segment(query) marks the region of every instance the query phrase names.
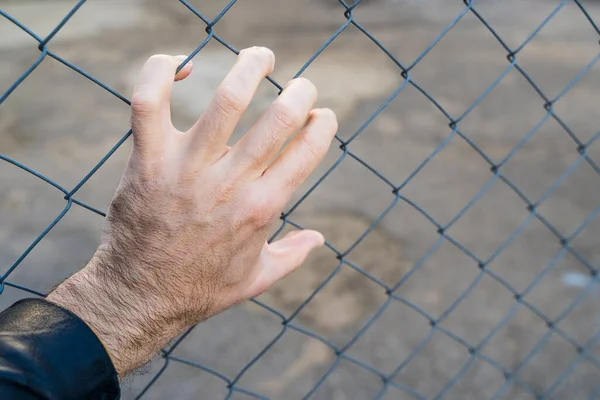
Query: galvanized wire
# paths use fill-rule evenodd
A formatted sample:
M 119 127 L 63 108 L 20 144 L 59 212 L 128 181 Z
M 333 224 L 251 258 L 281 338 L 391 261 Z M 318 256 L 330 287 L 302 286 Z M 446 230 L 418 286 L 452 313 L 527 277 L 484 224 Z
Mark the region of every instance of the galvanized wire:
M 339 35 L 351 25 L 359 30 L 369 39 L 397 66 L 402 82 L 380 106 L 348 139 L 336 136 L 339 152 L 338 159 L 314 184 L 309 190 L 281 215 L 282 223 L 274 238 L 288 225 L 302 229 L 292 218 L 296 209 L 348 156 L 356 161 L 390 188 L 390 205 L 373 221 L 368 229 L 347 249 L 339 249 L 329 242 L 325 243 L 339 261 L 338 265 L 288 317 L 276 309 L 255 299 L 250 300 L 281 320 L 281 331 L 241 369 L 232 377 L 197 362 L 174 355 L 174 351 L 194 328 L 190 329 L 161 352 L 163 365 L 137 397 L 142 398 L 172 363 L 183 363 L 199 369 L 221 380 L 228 390 L 227 399 L 237 392 L 258 399 L 267 398 L 262 394 L 243 387 L 238 383 L 246 372 L 291 329 L 324 343 L 336 356 L 329 369 L 305 393 L 304 398 L 309 399 L 343 360 L 351 363 L 381 378 L 381 389 L 375 398 L 382 398 L 391 386 L 401 391 L 409 398 L 426 399 L 424 395 L 395 379 L 414 359 L 437 332 L 445 335 L 466 349 L 470 356 L 433 398 L 441 400 L 460 380 L 475 361 L 482 361 L 502 373 L 506 381 L 491 398 L 500 399 L 513 384 L 538 399 L 552 398 L 557 388 L 567 380 L 580 363 L 586 362 L 600 369 L 600 361 L 589 350 L 600 338 L 598 331 L 585 343 L 579 342 L 559 327 L 559 323 L 575 308 L 598 281 L 598 268 L 570 244 L 600 212 L 600 203 L 585 220 L 568 235 L 564 235 L 538 211 L 540 206 L 579 165 L 586 163 L 600 174 L 600 167 L 587 155 L 587 148 L 600 137 L 600 131 L 587 141 L 581 140 L 553 108 L 594 65 L 600 57 L 600 51 L 587 66 L 553 98 L 548 96 L 519 62 L 519 54 L 547 23 L 558 14 L 567 3 L 575 3 L 600 38 L 599 28 L 580 0 L 562 0 L 540 25 L 517 47 L 511 48 L 477 10 L 477 2 L 464 0 L 462 10 L 414 61 L 405 65 L 356 19 L 354 11 L 360 4 L 360 0 L 351 3 L 339 0 L 340 27 L 306 62 L 294 76 L 300 76 Z M 503 48 L 506 54 L 507 66 L 497 78 L 461 115 L 454 116 L 411 76 L 411 72 L 454 26 L 467 14 L 474 15 Z M 409 85 L 423 95 L 448 120 L 447 136 L 404 181 L 398 182 L 380 172 L 352 151 L 352 143 L 383 110 Z M 429 212 L 404 195 L 403 190 L 419 173 L 452 139 L 457 137 L 465 141 L 489 165 L 489 182 L 446 224 L 439 223 Z M 461 128 L 461 123 L 512 70 L 523 76 L 539 96 L 539 106 L 545 114 L 500 162 L 494 162 Z M 386 216 L 399 203 L 404 203 L 425 217 L 440 237 L 398 282 L 388 285 L 348 259 L 348 255 Z M 343 347 L 336 345 L 326 338 L 296 323 L 296 316 L 343 268 L 351 268 L 381 287 L 388 298 Z M 539 130 L 548 119 L 556 121 L 572 141 L 579 157 L 539 199 L 531 199 L 503 173 L 503 167 Z M 449 229 L 497 182 L 502 182 L 520 198 L 529 215 L 515 231 L 486 259 L 482 259 L 450 234 Z M 415 303 L 399 294 L 399 290 L 442 244 L 449 242 L 471 259 L 478 273 L 461 295 L 437 318 L 427 313 Z M 375 322 L 392 303 L 399 303 L 417 312 L 430 323 L 430 330 L 390 374 L 348 354 L 348 350 Z M 490 263 L 504 251 L 533 220 L 540 221 L 556 238 L 562 248 L 522 292 L 489 268 Z M 478 343 L 468 342 L 442 324 L 486 276 L 495 280 L 514 297 L 514 305 L 493 329 Z M 590 274 L 590 282 L 570 304 L 565 304 L 562 312 L 555 318 L 550 318 L 525 298 L 567 253 L 573 255 Z M 547 332 L 511 371 L 481 351 L 522 307 L 528 309 L 546 323 Z M 101 160 L 72 188 L 67 188 L 16 160 L 1 154 L 0 159 L 31 174 L 57 189 L 65 201 L 64 209 L 0 276 L 0 295 L 6 285 L 41 297 L 45 294 L 8 280 L 11 275 L 34 248 L 75 205 L 102 216 L 104 212 L 76 199 L 77 193 L 133 132 L 129 129 Z M 543 388 L 535 387 L 519 378 L 519 371 L 532 360 L 553 335 L 558 335 L 573 347 L 578 356 L 551 384 Z M 0 105 L 49 56 L 129 105 L 128 99 L 79 67 L 65 60 L 48 48 L 53 38 L 87 1 L 80 0 L 47 37 L 41 37 L 0 8 L 0 15 L 20 28 L 38 42 L 39 57 L 0 97 Z M 239 52 L 213 29 L 237 1 L 231 0 L 213 20 L 209 19 L 185 0 L 178 1 L 199 18 L 198 22 L 204 25 L 207 36 L 182 64 L 180 68 L 193 58 L 211 41 L 216 41 L 234 53 Z M 269 81 L 281 91 L 282 86 L 270 77 Z M 590 397 L 600 396 L 600 386 Z

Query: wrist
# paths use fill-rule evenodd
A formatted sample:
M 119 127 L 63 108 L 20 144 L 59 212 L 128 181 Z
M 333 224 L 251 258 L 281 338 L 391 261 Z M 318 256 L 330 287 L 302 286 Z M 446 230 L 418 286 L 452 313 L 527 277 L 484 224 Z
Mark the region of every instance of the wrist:
M 69 278 L 48 295 L 47 300 L 73 312 L 89 326 L 105 347 L 120 378 L 146 363 L 165 345 L 184 328 L 173 319 L 169 319 L 165 309 L 153 298 L 153 294 L 137 290 L 134 281 L 127 284 L 121 279 L 112 279 L 109 270 L 102 263 L 98 257 L 94 256 L 87 266 Z

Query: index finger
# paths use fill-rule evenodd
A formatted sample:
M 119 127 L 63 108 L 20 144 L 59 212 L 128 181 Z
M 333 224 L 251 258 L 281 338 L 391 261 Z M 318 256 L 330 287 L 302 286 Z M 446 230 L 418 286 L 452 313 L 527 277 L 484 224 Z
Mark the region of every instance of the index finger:
M 195 125 L 188 131 L 190 138 L 190 148 L 199 161 L 216 161 L 224 154 L 228 140 L 250 103 L 261 81 L 273 71 L 275 59 L 272 51 L 262 47 L 252 47 L 240 51 L 235 64 L 220 85 L 209 105 Z

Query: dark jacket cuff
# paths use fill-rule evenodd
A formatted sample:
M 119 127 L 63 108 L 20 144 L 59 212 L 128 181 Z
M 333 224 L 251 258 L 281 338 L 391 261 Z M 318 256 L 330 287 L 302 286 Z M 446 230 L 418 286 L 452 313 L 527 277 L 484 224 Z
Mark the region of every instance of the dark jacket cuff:
M 43 299 L 26 299 L 16 303 L 0 314 L 0 387 L 4 384 L 22 388 L 26 392 L 42 399 L 92 399 L 113 400 L 119 398 L 120 394 L 118 376 L 107 352 L 100 341 L 90 328 L 73 313 Z

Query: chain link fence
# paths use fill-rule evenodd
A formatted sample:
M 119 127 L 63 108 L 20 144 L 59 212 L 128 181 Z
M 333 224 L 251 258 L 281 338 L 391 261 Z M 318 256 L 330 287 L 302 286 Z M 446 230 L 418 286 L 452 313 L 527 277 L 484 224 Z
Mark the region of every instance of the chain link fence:
M 387 186 L 389 203 L 349 244 L 341 247 L 326 237 L 327 255 L 337 265 L 303 294 L 304 299 L 291 310 L 283 311 L 259 298 L 251 301 L 280 322 L 280 329 L 236 373 L 232 374 L 176 352 L 196 328 L 190 329 L 162 351 L 149 380 L 135 394 L 136 398 L 146 398 L 174 365 L 183 364 L 196 368 L 199 374 L 209 374 L 221 382 L 226 398 L 268 398 L 267 392 L 245 384 L 242 378 L 284 338 L 295 332 L 321 344 L 329 355 L 315 379 L 301 387 L 302 398 L 333 398 L 318 391 L 342 364 L 353 365 L 357 374 L 370 374 L 378 380 L 378 389 L 369 395 L 374 398 L 438 399 L 452 397 L 553 399 L 558 398 L 600 398 L 600 386 L 596 385 L 600 367 L 597 345 L 599 336 L 597 297 L 581 321 L 587 321 L 585 341 L 562 324 L 579 305 L 597 290 L 598 268 L 594 258 L 572 244 L 593 222 L 600 210 L 600 202 L 570 231 L 555 226 L 551 217 L 540 211 L 546 201 L 583 164 L 600 174 L 600 170 L 589 151 L 600 135 L 599 131 L 584 139 L 557 111 L 557 104 L 568 102 L 568 95 L 593 68 L 600 57 L 600 48 L 587 56 L 589 61 L 559 92 L 551 96 L 536 81 L 536 72 L 521 64 L 520 56 L 536 36 L 567 7 L 576 8 L 583 18 L 577 21 L 589 25 L 590 38 L 597 44 L 600 31 L 583 0 L 562 0 L 518 46 L 511 45 L 478 8 L 479 1 L 452 1 L 462 4 L 460 11 L 422 50 L 414 60 L 401 60 L 362 24 L 356 13 L 364 4 L 339 0 L 330 4 L 337 9 L 339 27 L 298 70 L 294 77 L 301 76 L 346 29 L 356 28 L 394 64 L 402 83 L 353 132 L 336 135 L 335 161 L 281 216 L 281 224 L 272 237 L 289 228 L 304 228 L 295 218 L 298 208 L 318 187 L 330 184 L 330 175 L 346 160 L 351 159 L 370 175 L 370 180 L 378 180 Z M 505 70 L 467 107 L 458 112 L 449 109 L 447 101 L 440 101 L 414 73 L 433 48 L 445 46 L 443 40 L 467 16 L 478 22 L 501 47 L 506 58 Z M 446 122 L 447 126 L 434 150 L 424 155 L 417 167 L 402 180 L 379 169 L 354 151 L 353 144 L 396 98 L 409 89 L 412 96 L 425 99 Z M 435 217 L 437 213 L 406 194 L 406 186 L 420 179 L 420 173 L 452 142 L 459 140 L 476 152 L 489 171 L 488 179 L 459 211 L 445 222 Z M 488 154 L 462 127 L 464 122 L 508 75 L 518 73 L 535 92 L 542 117 L 530 128 L 518 133 L 520 139 L 500 156 Z M 394 282 L 380 278 L 376 264 L 369 268 L 351 257 L 398 206 L 414 210 L 428 221 L 427 229 L 438 237 Z M 298 316 L 341 272 L 350 269 L 359 274 L 356 285 L 375 285 L 383 299 L 341 345 L 310 325 L 299 321 Z M 541 195 L 533 197 L 504 170 L 516 156 L 550 120 L 560 126 L 560 134 L 569 139 L 574 160 Z M 499 183 L 510 189 L 520 200 L 520 211 L 526 211 L 526 216 L 513 231 L 482 258 L 484 252 L 454 236 L 452 228 Z M 402 292 L 440 247 L 450 245 L 467 257 L 466 267 L 474 272 L 457 298 L 443 305 L 441 312 L 434 314 Z M 413 310 L 428 327 L 409 346 L 409 350 L 389 368 L 367 362 L 350 351 L 378 322 L 391 306 Z M 55 188 L 64 199 L 64 209 L 11 264 L 1 267 L 0 294 L 8 287 L 39 296 L 46 294 L 10 279 L 26 257 L 71 210 L 79 207 L 103 217 L 105 212 L 77 199 L 80 191 L 131 134 L 131 129 L 72 187 L 67 187 L 9 156 L 0 154 L 1 160 L 34 176 Z M 543 225 L 559 245 L 530 279 L 518 286 L 490 265 L 516 241 L 527 240 L 521 234 L 535 221 Z M 446 322 L 482 283 L 491 279 L 512 299 L 510 308 L 493 322 L 493 327 L 477 341 L 465 339 L 469 324 L 459 329 L 449 328 Z M 53 39 L 89 1 L 80 0 L 47 36 L 41 37 L 1 8 L 0 15 L 38 42 L 39 57 L 0 95 L 0 104 L 4 103 L 45 59 L 52 58 L 128 105 L 128 98 L 51 50 Z M 529 310 L 544 326 L 544 332 L 511 364 L 484 350 L 522 309 Z M 446 368 L 443 375 L 421 375 L 416 385 L 400 378 L 418 360 L 424 348 L 440 335 L 447 337 L 466 355 L 459 364 Z M 576 293 L 567 301 L 547 295 L 545 302 L 558 302 L 559 311 L 550 315 L 528 298 L 567 256 L 576 262 L 582 272 L 565 278 L 578 280 L 574 286 Z M 208 44 L 217 42 L 235 54 L 239 51 L 218 33 L 220 25 L 240 1 L 231 0 L 215 17 L 209 18 L 186 0 L 178 1 L 204 27 L 206 35 L 182 65 L 198 55 Z M 501 377 L 485 391 L 475 395 L 455 390 L 472 370 L 485 366 Z M 557 337 L 568 348 L 563 365 L 556 358 L 532 361 L 549 346 L 555 346 Z M 561 367 L 559 372 L 541 381 L 525 371 L 532 362 L 539 371 Z M 442 360 L 450 348 L 438 347 L 427 357 Z M 587 185 L 598 185 L 598 181 L 583 182 L 580 193 L 570 193 L 573 198 L 588 196 L 584 190 Z M 586 365 L 586 375 L 582 378 L 576 374 L 581 365 Z M 278 90 L 282 87 L 276 80 L 267 78 Z M 397 2 L 397 7 L 412 7 L 409 3 Z M 422 387 L 436 387 L 433 391 L 423 392 Z M 408 321 L 396 320 L 398 329 Z M 519 96 L 510 100 L 519 106 Z M 201 392 L 190 397 L 204 398 Z M 431 275 L 427 279 L 444 279 Z M 454 57 L 462 57 L 459 49 Z M 497 106 L 496 113 L 505 112 Z

